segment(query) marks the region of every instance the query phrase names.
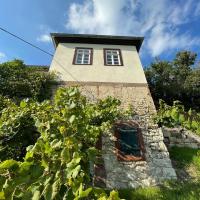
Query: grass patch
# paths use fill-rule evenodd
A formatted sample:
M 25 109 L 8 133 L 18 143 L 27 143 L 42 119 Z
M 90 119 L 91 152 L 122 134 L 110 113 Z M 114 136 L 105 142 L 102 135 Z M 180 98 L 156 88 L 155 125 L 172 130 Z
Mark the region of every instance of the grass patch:
M 151 200 L 160 199 L 162 198 L 160 190 L 160 188 L 156 187 L 148 187 L 150 188 L 145 188 L 131 189 L 127 189 L 119 190 L 119 194 L 120 198 L 128 200 L 147 200 L 145 199 Z
M 172 159 L 178 162 L 180 167 L 185 167 L 189 165 L 194 164 L 197 166 L 198 170 L 200 170 L 200 150 L 196 149 L 194 149 L 183 147 L 172 147 L 169 151 L 171 159 Z
M 188 173 L 191 177 L 192 178 L 196 179 L 200 179 L 200 150 L 196 149 L 194 149 L 183 147 L 174 147 L 169 150 L 169 151 L 171 159 L 176 162 L 176 168 L 181 169 L 183 169 L 188 172 Z
M 200 200 L 200 182 L 189 182 L 183 183 L 175 182 L 171 182 L 159 187 L 153 187 L 145 188 L 133 189 L 119 190 L 119 192 L 120 198 L 128 200 Z

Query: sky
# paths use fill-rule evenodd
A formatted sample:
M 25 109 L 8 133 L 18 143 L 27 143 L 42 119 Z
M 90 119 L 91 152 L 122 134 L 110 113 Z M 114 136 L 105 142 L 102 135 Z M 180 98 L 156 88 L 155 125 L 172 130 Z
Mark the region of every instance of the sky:
M 157 58 L 168 60 L 173 59 L 176 53 L 181 50 L 189 50 L 200 54 L 200 0 L 73 0 L 14 0 L 0 0 L 0 27 L 1 27 L 17 35 L 39 47 L 51 53 L 55 51 L 51 40 L 50 33 L 54 32 L 88 34 L 122 35 L 133 36 L 144 36 L 145 38 L 140 51 L 140 55 L 144 68 Z M 45 54 L 27 45 L 5 33 L 0 30 L 0 63 L 13 59 L 22 59 L 26 64 L 43 65 L 50 65 L 52 58 Z

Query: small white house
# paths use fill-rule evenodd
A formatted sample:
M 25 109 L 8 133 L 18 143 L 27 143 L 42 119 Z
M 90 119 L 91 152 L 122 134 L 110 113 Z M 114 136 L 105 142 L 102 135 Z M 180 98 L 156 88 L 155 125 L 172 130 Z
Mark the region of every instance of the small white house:
M 176 178 L 176 174 L 172 166 L 168 151 L 163 141 L 163 132 L 153 122 L 151 118 L 156 112 L 155 108 L 148 86 L 138 53 L 143 41 L 142 37 L 111 36 L 99 35 L 61 34 L 56 33 L 51 34 L 56 51 L 50 67 L 50 71 L 56 71 L 59 76 L 60 84 L 65 86 L 80 85 L 83 93 L 92 99 L 92 95 L 96 98 L 104 98 L 107 96 L 113 96 L 121 100 L 122 107 L 126 108 L 128 105 L 132 105 L 136 113 L 131 120 L 116 122 L 113 126 L 113 130 L 108 134 L 103 135 L 98 145 L 102 150 L 101 164 L 95 165 L 94 172 L 94 184 L 109 188 L 132 188 L 140 186 L 146 186 L 158 184 L 164 180 Z

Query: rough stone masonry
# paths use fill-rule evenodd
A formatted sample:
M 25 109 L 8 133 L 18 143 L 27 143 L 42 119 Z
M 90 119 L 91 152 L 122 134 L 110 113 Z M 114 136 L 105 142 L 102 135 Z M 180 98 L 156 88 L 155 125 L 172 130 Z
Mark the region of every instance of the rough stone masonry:
M 137 122 L 142 132 L 145 150 L 145 161 L 119 161 L 116 156 L 115 137 L 112 131 L 103 135 L 102 140 L 102 163 L 100 167 L 96 166 L 97 168 L 95 174 L 96 184 L 100 181 L 102 186 L 109 188 L 135 188 L 141 186 L 141 187 L 159 184 L 165 180 L 170 179 L 176 179 L 176 173 L 172 166 L 168 151 L 163 141 L 164 140 L 162 130 L 152 121 L 152 117 L 156 112 L 156 110 L 147 84 L 121 83 L 92 83 L 84 83 L 79 85 L 82 91 L 89 99 L 93 100 L 93 96 L 100 99 L 109 96 L 115 97 L 121 100 L 122 108 L 126 108 L 130 105 L 132 105 L 136 113 L 131 120 Z M 78 85 L 76 83 L 64 82 L 64 86 Z

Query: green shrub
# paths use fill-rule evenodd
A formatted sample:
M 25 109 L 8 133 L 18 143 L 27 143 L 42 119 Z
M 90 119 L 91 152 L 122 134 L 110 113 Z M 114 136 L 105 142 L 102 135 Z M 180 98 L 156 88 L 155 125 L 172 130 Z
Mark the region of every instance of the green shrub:
M 184 106 L 178 101 L 174 101 L 173 106 L 170 106 L 166 104 L 163 100 L 160 100 L 160 106 L 156 117 L 155 118 L 156 123 L 157 123 L 161 126 L 173 127 L 178 126 L 182 126 L 182 127 L 192 131 L 200 135 L 200 114 L 193 110 L 185 111 Z
M 14 102 L 10 99 L 1 95 L 0 96 L 0 117 L 1 115 L 1 114 L 4 108 L 6 108 L 10 106 L 12 107 L 14 104 Z
M 123 114 L 119 109 L 120 101 L 110 97 L 104 100 L 101 100 L 96 103 L 91 103 L 86 100 L 86 97 L 82 96 L 77 88 L 60 88 L 57 92 L 53 102 L 47 101 L 40 103 L 32 101 L 21 101 L 20 106 L 10 107 L 3 111 L 1 119 L 2 128 L 9 137 L 17 132 L 18 126 L 29 123 L 31 127 L 33 121 L 40 135 L 35 144 L 27 148 L 27 152 L 23 161 L 18 163 L 15 159 L 10 160 L 6 160 L 0 164 L 0 198 L 8 200 L 13 199 L 41 199 L 54 200 L 65 199 L 69 200 L 74 199 L 76 200 L 81 199 L 119 200 L 118 192 L 112 191 L 109 196 L 102 190 L 97 190 L 91 187 L 91 183 L 89 171 L 89 161 L 94 160 L 95 156 L 98 152 L 94 147 L 100 135 L 111 127 L 112 123 Z
M 11 101 L 7 99 L 6 98 L 6 103 L 8 103 L 2 111 L 1 113 L 0 122 L 0 161 L 2 161 L 8 159 L 13 159 L 22 161 L 25 155 L 26 151 L 26 147 L 30 145 L 35 143 L 39 135 L 36 129 L 34 120 L 33 119 L 32 114 L 35 112 L 28 106 L 26 106 L 28 102 L 24 101 L 21 102 L 19 107 Z

